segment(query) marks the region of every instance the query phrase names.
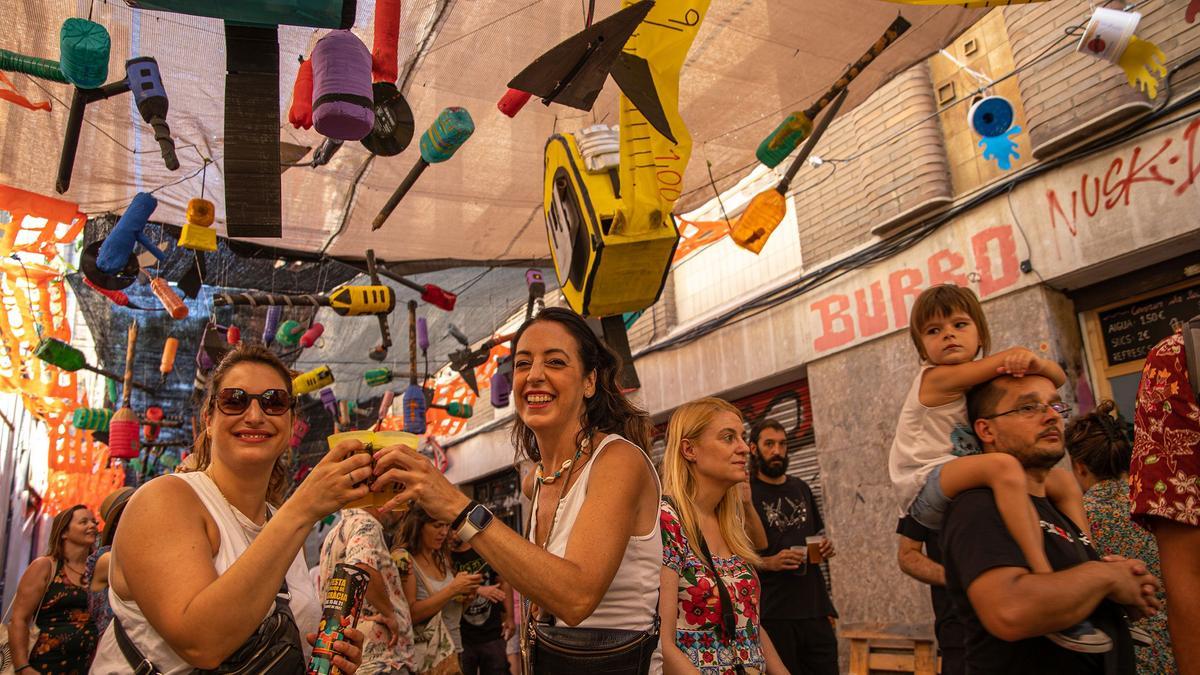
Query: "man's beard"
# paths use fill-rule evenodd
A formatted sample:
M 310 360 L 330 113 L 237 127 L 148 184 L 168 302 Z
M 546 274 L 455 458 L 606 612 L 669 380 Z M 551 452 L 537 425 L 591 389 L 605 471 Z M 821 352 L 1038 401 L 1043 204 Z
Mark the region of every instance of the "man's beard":
M 769 461 L 763 460 L 761 456 L 757 457 L 758 470 L 764 475 L 770 478 L 778 478 L 786 474 L 789 462 L 789 458 L 786 454 L 781 457 L 775 458 Z
M 1054 468 L 1065 455 L 1064 448 L 1061 444 L 1054 448 L 1043 448 L 1023 446 L 1005 447 L 1000 450 L 1015 457 L 1025 469 L 1043 470 Z

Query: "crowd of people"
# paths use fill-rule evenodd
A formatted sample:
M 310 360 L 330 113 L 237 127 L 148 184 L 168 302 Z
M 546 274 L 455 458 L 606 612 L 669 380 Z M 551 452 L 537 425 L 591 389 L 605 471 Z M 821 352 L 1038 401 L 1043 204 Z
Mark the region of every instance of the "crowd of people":
M 618 387 L 620 362 L 579 315 L 551 307 L 525 323 L 513 337 L 514 401 L 513 447 L 536 467 L 521 487 L 531 504 L 523 531 L 515 530 L 453 486 L 427 458 L 405 445 L 369 450 L 351 439 L 336 445 L 286 499 L 284 462 L 295 414 L 289 369 L 263 346 L 240 345 L 210 376 L 190 469 L 116 492 L 101 505 L 102 546 L 95 516 L 80 505 L 55 516 L 47 554 L 33 561 L 19 582 L 8 628 L 16 673 L 305 673 L 321 614 L 320 597 L 338 564 L 353 565 L 370 578 L 358 624 L 333 645 L 333 665 L 347 673 L 694 673 L 726 675 L 839 672 L 837 618 L 821 565 L 836 554 L 810 485 L 788 473 L 787 432 L 778 422 L 762 421 L 747 432 L 741 411 L 722 399 L 704 398 L 682 405 L 670 416 L 661 464 L 650 460 L 651 421 Z M 1200 414 L 1178 335 L 1150 353 L 1132 432 L 1109 401 L 1066 424 L 1071 411 L 1057 391 L 1067 378 L 1060 365 L 1017 346 L 991 355 L 987 321 L 974 293 L 952 285 L 923 292 L 913 308 L 912 339 L 922 364 L 902 408 L 889 464 L 901 510 L 898 557 L 901 570 L 932 587 L 942 673 L 1200 673 L 1199 505 Z M 324 537 L 317 569 L 307 570 L 301 548 L 316 523 L 334 512 L 341 515 Z M 399 494 L 382 508 L 342 508 L 376 490 L 395 486 Z M 1069 451 L 1070 470 L 1054 469 Z

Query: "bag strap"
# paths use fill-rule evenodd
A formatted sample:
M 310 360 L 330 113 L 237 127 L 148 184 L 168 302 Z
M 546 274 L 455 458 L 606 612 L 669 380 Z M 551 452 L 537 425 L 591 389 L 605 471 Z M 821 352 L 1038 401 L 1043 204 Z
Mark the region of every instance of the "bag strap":
M 119 618 L 114 615 L 112 621 L 114 628 L 114 635 L 118 646 L 128 665 L 134 668 L 133 675 L 161 675 L 159 669 L 145 657 L 128 636 Z
M 723 641 L 731 642 L 735 640 L 736 618 L 733 613 L 733 603 L 725 584 L 718 570 L 702 533 L 697 529 L 700 549 L 703 556 L 702 564 L 705 564 L 714 577 L 714 584 L 717 588 L 719 600 L 721 604 L 721 612 L 722 618 L 721 629 Z M 665 494 L 663 498 L 673 510 L 679 510 L 671 496 Z

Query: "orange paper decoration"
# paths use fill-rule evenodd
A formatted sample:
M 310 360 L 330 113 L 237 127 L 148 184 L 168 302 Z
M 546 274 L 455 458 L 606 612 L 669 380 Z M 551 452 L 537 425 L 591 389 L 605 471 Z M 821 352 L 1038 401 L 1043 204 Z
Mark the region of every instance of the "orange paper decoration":
M 0 185 L 0 248 L 0 392 L 21 394 L 25 407 L 33 417 L 46 425 L 49 444 L 49 484 L 43 502 L 45 513 L 52 516 L 76 503 L 84 503 L 95 512 L 106 494 L 125 483 L 123 468 L 108 468 L 108 448 L 93 440 L 91 432 L 76 429 L 69 423 L 74 409 L 89 405 L 79 391 L 75 373 L 63 371 L 33 356 L 40 338 L 53 337 L 69 343 L 71 335 L 67 318 L 66 287 L 59 271 L 43 263 L 33 262 L 27 259 L 39 255 L 49 264 L 58 254 L 56 246 L 72 242 L 81 232 L 86 219 L 75 204 Z M 18 259 L 8 257 L 13 253 L 27 254 Z

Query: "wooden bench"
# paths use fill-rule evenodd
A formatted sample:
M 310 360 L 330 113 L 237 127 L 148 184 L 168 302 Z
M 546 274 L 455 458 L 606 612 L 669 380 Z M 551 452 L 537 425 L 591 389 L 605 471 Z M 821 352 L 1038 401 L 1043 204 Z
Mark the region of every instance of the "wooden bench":
M 840 636 L 850 642 L 850 675 L 870 675 L 874 673 L 913 673 L 917 675 L 934 675 L 940 671 L 933 636 L 927 629 L 915 629 L 911 626 L 887 624 L 848 624 L 839 629 Z

